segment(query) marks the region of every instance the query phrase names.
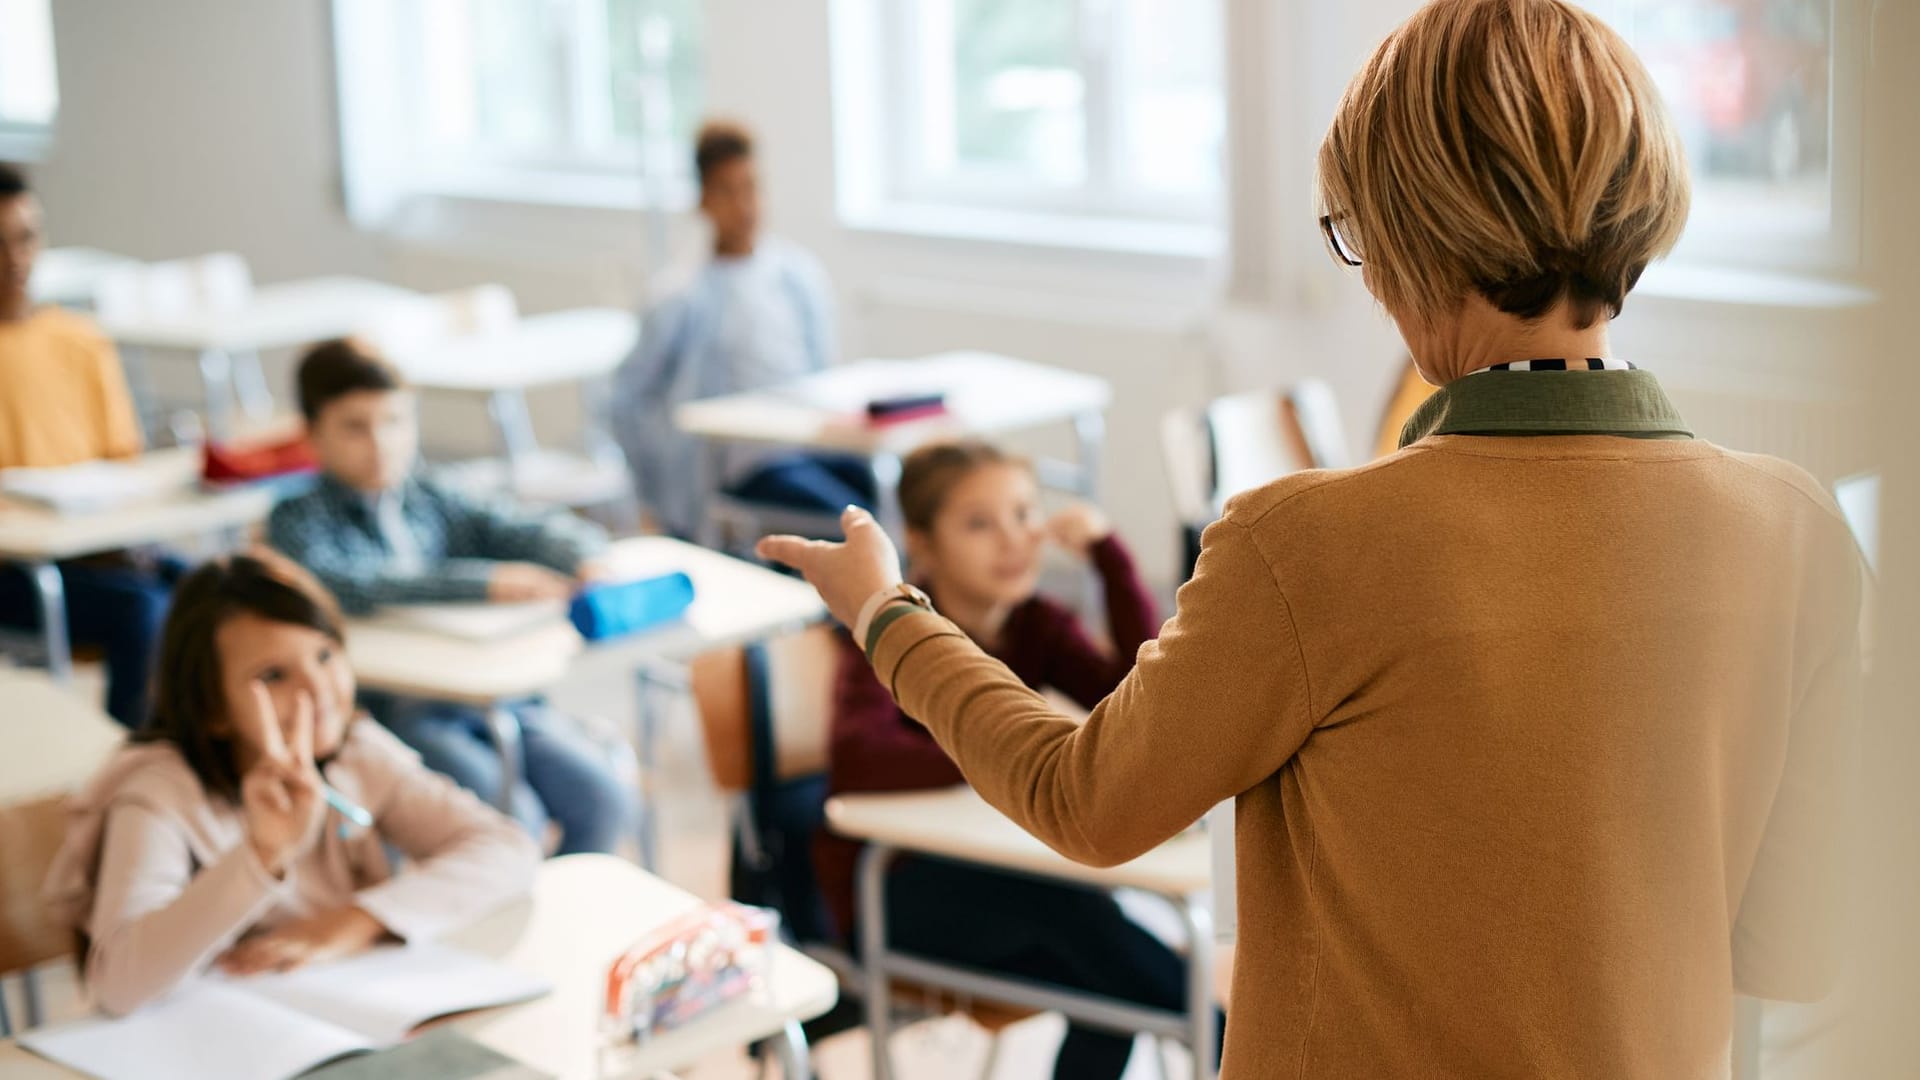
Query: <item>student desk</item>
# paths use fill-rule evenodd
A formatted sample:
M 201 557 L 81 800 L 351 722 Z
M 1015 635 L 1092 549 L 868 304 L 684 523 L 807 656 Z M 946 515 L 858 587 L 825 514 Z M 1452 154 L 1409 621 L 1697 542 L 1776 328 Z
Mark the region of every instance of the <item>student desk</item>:
M 638 675 L 640 695 L 639 753 L 646 781 L 652 781 L 658 691 L 685 688 L 685 665 L 700 653 L 791 632 L 826 617 L 825 607 L 814 590 L 800 580 L 684 542 L 664 537 L 644 537 L 615 542 L 606 556 L 616 575 L 631 579 L 684 570 L 694 580 L 695 600 L 683 618 L 641 634 L 589 645 L 567 623 L 557 620 L 491 640 L 475 640 L 369 619 L 354 622 L 349 631 L 349 653 L 362 688 L 419 699 L 469 705 L 486 711 L 504 760 L 517 762 L 518 727 L 508 705 L 552 688 L 577 671 L 614 670 Z M 641 790 L 643 809 L 639 840 L 643 866 L 656 866 L 657 833 L 650 782 Z
M 217 435 L 227 435 L 235 429 L 232 404 L 236 397 L 250 419 L 261 419 L 270 412 L 272 396 L 259 365 L 259 353 L 264 350 L 297 347 L 321 340 L 348 335 L 401 307 L 421 300 L 416 292 L 369 279 L 331 275 L 255 288 L 245 303 L 235 308 L 189 310 L 148 317 L 103 321 L 102 329 L 125 348 L 178 350 L 198 354 L 210 429 Z
M 674 421 L 681 430 L 713 442 L 777 445 L 853 454 L 870 460 L 879 493 L 879 518 L 895 536 L 901 535 L 897 488 L 902 457 L 925 442 L 963 436 L 996 436 L 1064 421 L 1072 423 L 1077 441 L 1076 462 L 1038 462 L 1042 481 L 1092 500 L 1098 498 L 1098 470 L 1104 443 L 1105 413 L 1113 398 L 1110 384 L 1102 378 L 982 352 L 955 352 L 913 360 L 870 360 L 844 365 L 773 389 L 688 402 L 675 410 Z M 945 394 L 945 414 L 882 426 L 867 423 L 863 410 L 870 400 L 924 393 Z
M 57 681 L 67 681 L 72 673 L 71 649 L 66 626 L 64 582 L 57 561 L 202 535 L 243 529 L 266 519 L 275 499 L 271 491 L 255 487 L 215 493 L 188 490 L 150 502 L 90 513 L 62 514 L 0 498 L 0 561 L 22 564 L 39 595 L 49 671 Z
M 464 1035 L 562 1080 L 597 1080 L 598 1022 L 607 969 L 618 954 L 647 933 L 701 903 L 696 897 L 611 856 L 578 855 L 547 861 L 540 870 L 533 896 L 446 938 L 448 944 L 493 957 L 548 979 L 555 991 L 532 1002 L 469 1014 L 450 1022 Z M 771 1038 L 785 1059 L 786 1076 L 810 1077 L 801 1022 L 825 1013 L 837 1000 L 837 983 L 831 971 L 786 946 L 777 946 L 767 987 L 761 998 L 737 1000 L 655 1040 L 637 1052 L 619 1075 L 643 1077 L 686 1067 L 716 1053 Z M 7 1042 L 0 1043 L 0 1074 L 14 1080 L 71 1080 L 76 1074 Z
M 395 350 L 390 358 L 412 385 L 421 389 L 484 395 L 507 463 L 504 487 L 540 501 L 582 506 L 633 498 L 621 453 L 606 430 L 604 410 L 589 407 L 587 438 L 591 461 L 585 464 L 571 456 L 542 451 L 535 436 L 524 395 L 535 387 L 569 383 L 590 384 L 609 377 L 632 348 L 639 332 L 639 319 L 623 310 L 604 308 L 583 308 L 524 317 L 502 332 L 455 336 Z M 577 478 L 584 472 L 593 483 L 582 484 Z M 526 491 L 522 479 L 541 490 Z
M 81 247 L 58 247 L 44 250 L 37 259 L 29 286 L 29 295 L 34 302 L 74 307 L 89 307 L 93 304 L 97 287 L 102 279 L 121 267 L 137 260 L 96 249 Z
M 836 796 L 827 803 L 827 820 L 835 833 L 865 841 L 858 877 L 861 944 L 860 962 L 868 1026 L 873 1035 L 876 1080 L 890 1080 L 892 1069 L 886 1051 L 890 1020 L 890 979 L 902 978 L 969 997 L 1058 1012 L 1085 1023 L 1124 1032 L 1154 1033 L 1186 1042 L 1192 1051 L 1195 1077 L 1213 1076 L 1215 1006 L 1212 987 L 1212 922 L 1207 893 L 1211 885 L 1208 837 L 1191 831 L 1124 865 L 1103 869 L 1084 866 L 1055 853 L 965 787 L 909 793 Z M 1180 913 L 1189 935 L 1187 1011 L 1178 1014 L 924 960 L 887 949 L 884 895 L 889 865 L 900 855 L 924 854 L 976 864 L 992 869 L 1107 888 L 1132 888 L 1168 897 Z

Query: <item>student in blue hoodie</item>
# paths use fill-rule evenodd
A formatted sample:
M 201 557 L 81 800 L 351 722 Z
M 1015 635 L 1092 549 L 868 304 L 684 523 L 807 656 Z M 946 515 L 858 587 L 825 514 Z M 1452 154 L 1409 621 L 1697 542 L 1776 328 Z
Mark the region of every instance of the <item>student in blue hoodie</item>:
M 664 529 L 686 538 L 696 534 L 704 517 L 708 478 L 700 440 L 679 433 L 672 421 L 673 408 L 685 401 L 761 389 L 825 369 L 835 357 L 834 316 L 830 285 L 818 262 L 804 249 L 761 233 L 759 178 L 752 135 L 737 125 L 712 121 L 699 134 L 693 159 L 700 184 L 700 211 L 712 227 L 713 254 L 687 281 L 667 287 L 643 317 L 640 340 L 616 376 L 615 407 L 622 444 L 645 497 Z M 718 456 L 718 486 L 737 498 L 802 510 L 836 512 L 850 504 L 872 506 L 873 477 L 864 460 L 837 455 L 775 452 L 732 446 Z

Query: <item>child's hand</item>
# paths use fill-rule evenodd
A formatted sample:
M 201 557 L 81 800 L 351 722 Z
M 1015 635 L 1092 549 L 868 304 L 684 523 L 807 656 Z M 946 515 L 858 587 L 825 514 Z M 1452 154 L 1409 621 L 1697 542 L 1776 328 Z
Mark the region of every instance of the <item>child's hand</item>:
M 271 972 L 284 972 L 307 964 L 346 957 L 369 948 L 388 935 L 385 927 L 359 907 L 347 906 L 285 924 L 273 930 L 252 935 L 237 943 L 218 958 L 217 966 L 226 973 L 243 976 Z
M 516 603 L 569 599 L 575 590 L 575 581 L 566 575 L 537 564 L 522 562 L 503 562 L 495 567 L 488 583 L 488 600 L 500 603 Z
M 1088 557 L 1093 546 L 1109 537 L 1113 531 L 1111 523 L 1099 509 L 1088 503 L 1075 503 L 1061 510 L 1048 521 L 1045 528 L 1047 536 L 1057 545 L 1083 559 Z
M 574 575 L 576 582 L 582 585 L 590 585 L 611 582 L 618 579 L 615 568 L 611 562 L 604 558 L 591 558 L 581 562 L 576 569 Z
M 248 727 L 246 736 L 259 755 L 241 781 L 241 799 L 250 844 L 261 863 L 270 873 L 280 877 L 291 863 L 314 845 L 326 814 L 321 778 L 313 760 L 315 704 L 310 694 L 302 693 L 297 699 L 290 736 L 284 730 L 265 685 L 251 683 L 253 707 L 243 721 Z

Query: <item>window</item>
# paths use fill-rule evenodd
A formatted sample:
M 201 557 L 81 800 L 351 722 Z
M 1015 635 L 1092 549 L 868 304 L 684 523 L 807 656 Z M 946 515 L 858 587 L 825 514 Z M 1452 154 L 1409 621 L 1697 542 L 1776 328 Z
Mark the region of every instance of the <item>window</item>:
M 702 103 L 700 0 L 335 0 L 347 168 L 379 196 L 355 201 L 388 210 L 407 195 L 465 195 L 514 201 L 631 204 L 643 201 L 643 187 L 662 201 L 684 200 L 690 143 Z
M 49 135 L 59 106 L 50 7 L 50 0 L 0 0 L 0 159 L 36 157 Z
M 836 103 L 842 127 L 864 143 L 841 168 L 876 172 L 879 178 L 843 175 L 843 188 L 865 189 L 868 203 L 955 211 L 982 210 L 1110 223 L 1119 220 L 1216 228 L 1222 205 L 1225 114 L 1220 0 L 843 0 L 836 46 Z
M 1849 32 L 1855 13 L 1851 0 L 1589 0 L 1590 7 L 1617 28 L 1635 47 L 1659 87 L 1685 143 L 1695 182 L 1694 209 L 1683 254 L 1761 256 L 1769 262 L 1844 262 L 1858 188 L 1853 182 L 1859 151 L 1852 122 L 1858 112 L 1855 84 L 1847 73 L 1864 65 L 1864 51 Z

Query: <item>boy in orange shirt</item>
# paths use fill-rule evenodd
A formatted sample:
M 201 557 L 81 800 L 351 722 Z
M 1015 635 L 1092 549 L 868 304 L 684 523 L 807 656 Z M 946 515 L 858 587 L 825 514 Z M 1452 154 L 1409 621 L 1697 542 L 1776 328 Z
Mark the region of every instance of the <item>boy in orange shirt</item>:
M 127 382 L 112 344 L 82 317 L 55 307 L 35 308 L 27 290 L 41 244 L 40 209 L 23 174 L 0 163 L 0 469 L 67 466 L 105 458 L 129 458 L 142 452 L 142 437 Z M 123 724 L 133 729 L 145 722 L 150 661 L 166 611 L 173 568 L 142 566 L 124 554 L 62 565 L 69 628 L 73 641 L 103 649 L 108 669 L 108 711 Z M 0 626 L 36 629 L 40 620 L 38 597 L 21 571 L 0 565 Z

